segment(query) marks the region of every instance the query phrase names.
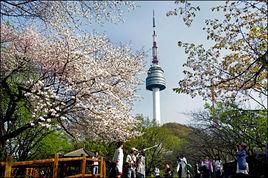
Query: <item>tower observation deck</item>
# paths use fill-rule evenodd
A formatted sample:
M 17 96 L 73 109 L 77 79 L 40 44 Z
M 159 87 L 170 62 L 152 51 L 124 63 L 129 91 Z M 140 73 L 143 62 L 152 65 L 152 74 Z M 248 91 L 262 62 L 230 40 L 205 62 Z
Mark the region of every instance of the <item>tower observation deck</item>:
M 160 67 L 157 55 L 156 32 L 155 34 L 155 22 L 154 11 L 153 14 L 153 40 L 152 55 L 153 59 L 152 60 L 152 64 L 147 73 L 146 84 L 146 89 L 152 91 L 153 93 L 153 118 L 158 125 L 162 124 L 161 123 L 160 104 L 160 91 L 164 90 L 166 87 L 165 79 L 164 76 L 164 72 L 162 68 Z

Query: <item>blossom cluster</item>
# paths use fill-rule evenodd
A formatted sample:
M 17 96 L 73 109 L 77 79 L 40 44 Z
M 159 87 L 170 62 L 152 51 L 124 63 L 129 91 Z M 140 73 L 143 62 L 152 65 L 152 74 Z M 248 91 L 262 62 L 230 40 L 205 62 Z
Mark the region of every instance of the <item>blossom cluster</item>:
M 252 2 L 245 1 L 241 2 L 234 2 L 226 1 L 225 5 L 220 5 L 211 9 L 213 11 L 221 11 L 225 16 L 221 19 L 209 19 L 205 20 L 205 26 L 203 29 L 207 34 L 207 40 L 212 41 L 212 46 L 206 48 L 205 46 L 197 44 L 179 42 L 178 46 L 183 47 L 187 56 L 187 61 L 184 65 L 185 69 L 184 74 L 186 75 L 184 79 L 180 80 L 179 86 L 175 91 L 189 94 L 193 97 L 200 94 L 205 99 L 214 101 L 219 99 L 227 103 L 232 102 L 237 102 L 244 103 L 244 101 L 253 101 L 257 103 L 258 107 L 266 108 L 267 96 L 266 88 L 267 84 L 266 75 L 267 77 L 267 64 L 265 64 L 265 58 L 267 58 L 267 15 L 267 5 L 263 2 L 256 1 Z
M 24 95 L 27 100 L 32 106 L 32 117 L 31 126 L 40 125 L 46 127 L 63 127 L 73 134 L 80 134 L 95 139 L 101 139 L 105 141 L 124 140 L 132 136 L 139 134 L 135 130 L 137 122 L 131 114 L 131 106 L 136 97 L 134 93 L 139 82 L 138 76 L 143 69 L 143 52 L 133 52 L 129 46 L 125 45 L 118 46 L 113 44 L 106 36 L 102 35 L 82 34 L 76 35 L 71 31 L 67 30 L 56 36 L 52 36 L 49 38 L 43 36 L 32 28 L 28 28 L 23 31 L 19 32 L 9 26 L 3 25 L 1 35 L 5 42 L 3 43 L 4 49 L 1 58 L 3 65 L 4 73 L 6 76 L 19 71 L 33 70 L 34 75 L 19 84 L 24 88 Z

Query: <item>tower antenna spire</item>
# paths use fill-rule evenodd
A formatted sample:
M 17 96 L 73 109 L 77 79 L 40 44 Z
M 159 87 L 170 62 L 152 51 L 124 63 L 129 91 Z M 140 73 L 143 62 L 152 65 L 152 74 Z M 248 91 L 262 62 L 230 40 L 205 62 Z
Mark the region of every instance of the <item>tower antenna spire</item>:
M 155 12 L 153 9 L 153 36 L 152 34 L 153 38 L 153 42 L 152 53 L 153 58 L 152 63 L 156 65 L 158 65 L 157 52 L 156 37 L 155 26 L 156 28 L 155 21 Z
M 153 9 L 153 27 L 155 27 L 155 14 Z

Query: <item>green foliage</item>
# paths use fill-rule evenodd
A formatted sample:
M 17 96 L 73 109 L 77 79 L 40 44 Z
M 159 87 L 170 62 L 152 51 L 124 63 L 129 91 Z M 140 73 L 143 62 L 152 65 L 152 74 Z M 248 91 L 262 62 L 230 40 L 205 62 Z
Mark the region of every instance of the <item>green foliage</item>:
M 152 127 L 155 127 L 156 125 L 156 123 L 155 122 L 150 120 L 149 117 L 146 117 L 141 114 L 140 114 L 136 116 L 136 120 L 140 121 L 139 122 L 138 131 L 139 131 L 143 132 L 144 130 L 144 129 Z
M 72 151 L 76 148 L 74 148 L 72 140 L 63 132 L 61 131 L 56 131 L 49 134 L 43 139 L 39 142 L 37 146 L 31 151 L 34 154 L 30 155 L 30 159 L 44 159 L 52 157 L 56 154 L 64 154 L 68 152 Z
M 248 148 L 252 150 L 255 147 L 260 148 L 258 149 L 264 150 L 265 145 L 267 142 L 267 124 L 266 126 L 267 118 L 267 110 L 242 110 L 237 107 L 239 106 L 232 105 L 234 106 L 224 107 L 223 108 L 222 104 L 217 104 L 217 105 L 214 110 L 216 110 L 215 116 L 216 115 L 217 116 L 220 127 L 228 128 L 226 127 L 229 126 L 228 129 L 235 133 L 239 133 L 239 137 L 240 142 L 247 142 L 248 144 Z
M 100 153 L 98 154 L 105 157 L 108 161 L 112 160 L 114 153 L 116 149 L 116 144 L 115 142 L 111 143 L 106 143 L 102 142 L 94 141 L 87 139 L 85 141 L 81 142 L 76 145 L 76 149 L 81 148 L 83 143 L 83 146 L 88 150 L 95 153 L 96 152 Z
M 163 172 L 165 168 L 166 163 L 170 164 L 174 169 L 176 165 L 176 159 L 178 151 L 175 151 L 181 149 L 182 145 L 186 143 L 186 139 L 191 131 L 191 129 L 185 126 L 175 123 L 167 123 L 160 127 L 156 125 L 153 121 L 146 120 L 146 126 L 142 128 L 143 133 L 140 137 L 134 138 L 125 143 L 124 150 L 125 154 L 129 153 L 132 147 L 138 148 L 136 149 L 141 150 L 149 148 L 155 145 L 156 147 L 145 151 L 146 163 L 146 174 L 150 176 L 155 166 L 159 168 Z M 139 119 L 144 123 L 144 117 L 140 115 Z
M 32 111 L 33 113 L 33 107 L 28 100 L 24 93 L 27 89 L 26 82 L 30 80 L 37 80 L 38 76 L 37 72 L 32 66 L 28 65 L 23 69 L 19 67 L 6 76 L 1 82 L 2 86 L 4 86 L 0 88 L 0 98 L 1 96 L 0 104 L 1 118 L 4 122 L 1 123 L 1 129 L 5 125 L 6 132 L 2 132 L 1 136 L 5 138 L 5 134 L 11 137 L 5 140 L 1 140 L 1 146 L 0 159 L 4 160 L 7 155 L 11 155 L 15 160 L 25 160 L 33 158 L 44 158 L 49 155 L 57 153 L 57 149 L 61 149 L 57 143 L 64 138 L 59 138 L 59 133 L 55 132 L 51 129 L 46 128 L 39 125 L 29 125 L 33 120 Z M 51 139 L 50 143 L 47 143 L 49 139 Z M 55 141 L 55 144 L 52 142 Z M 41 139 L 45 139 L 44 141 Z
M 166 128 L 171 132 L 171 133 L 180 138 L 183 139 L 187 138 L 187 137 L 192 130 L 191 128 L 187 127 L 184 125 L 183 125 L 176 123 L 167 123 L 162 126 Z
M 205 156 L 209 156 L 211 159 L 215 159 L 219 154 L 223 161 L 229 161 L 235 159 L 236 151 L 236 144 L 243 142 L 247 144 L 248 155 L 252 155 L 256 151 L 262 154 L 265 150 L 265 146 L 267 142 L 267 110 L 243 110 L 238 108 L 238 106 L 234 104 L 227 106 L 220 102 L 216 103 L 212 106 L 208 104 L 205 104 L 206 110 L 201 112 L 196 113 L 192 113 L 192 117 L 194 118 L 195 126 L 193 129 L 192 133 L 190 133 L 187 139 L 187 143 L 182 148 L 189 156 L 190 154 L 192 160 L 197 161 L 204 158 Z

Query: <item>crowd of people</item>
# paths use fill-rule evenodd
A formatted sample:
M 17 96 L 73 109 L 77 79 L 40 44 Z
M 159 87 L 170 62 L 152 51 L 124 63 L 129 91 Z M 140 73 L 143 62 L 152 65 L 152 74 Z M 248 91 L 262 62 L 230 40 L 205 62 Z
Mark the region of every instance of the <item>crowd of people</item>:
M 125 177 L 130 178 L 145 178 L 145 154 L 143 150 L 139 152 L 138 151 L 136 148 L 131 148 L 130 155 L 129 153 L 126 157 L 125 164 L 124 162 L 123 143 L 124 142 L 118 142 L 117 144 L 117 148 L 114 154 L 114 156 L 112 160 L 111 168 L 109 176 L 111 178 L 119 178 L 123 177 L 123 172 L 125 173 Z
M 224 171 L 223 163 L 219 156 L 214 160 L 212 162 L 207 155 L 206 158 L 202 161 L 200 167 L 197 163 L 196 167 L 196 171 L 195 178 L 215 178 L 230 177 L 226 174 L 224 174 L 225 169 Z M 237 145 L 236 162 L 236 173 L 239 177 L 240 174 L 243 178 L 243 175 L 248 175 L 249 171 L 249 167 L 247 162 L 246 159 L 247 156 L 246 151 L 246 144 L 244 143 L 242 143 Z
M 172 170 L 169 164 L 166 164 L 165 171 L 163 174 L 161 174 L 159 168 L 154 167 L 154 176 L 157 178 L 161 178 L 162 175 L 166 178 L 171 178 L 175 177 L 182 178 L 188 178 L 192 177 L 199 178 L 223 178 L 224 172 L 223 163 L 219 156 L 215 160 L 211 161 L 207 155 L 205 159 L 196 164 L 194 170 L 192 167 L 187 161 L 186 156 L 182 155 L 177 158 L 177 166 L 175 170 Z M 124 161 L 123 145 L 122 141 L 117 143 L 117 148 L 114 154 L 109 175 L 110 178 L 119 178 L 123 177 L 130 178 L 146 178 L 145 171 L 145 154 L 144 150 L 140 151 L 133 147 L 128 155 Z M 246 144 L 242 143 L 237 145 L 237 152 L 236 159 L 237 161 L 236 172 L 239 176 L 239 174 L 247 175 L 249 171 L 249 167 L 245 157 L 247 157 L 246 152 Z

